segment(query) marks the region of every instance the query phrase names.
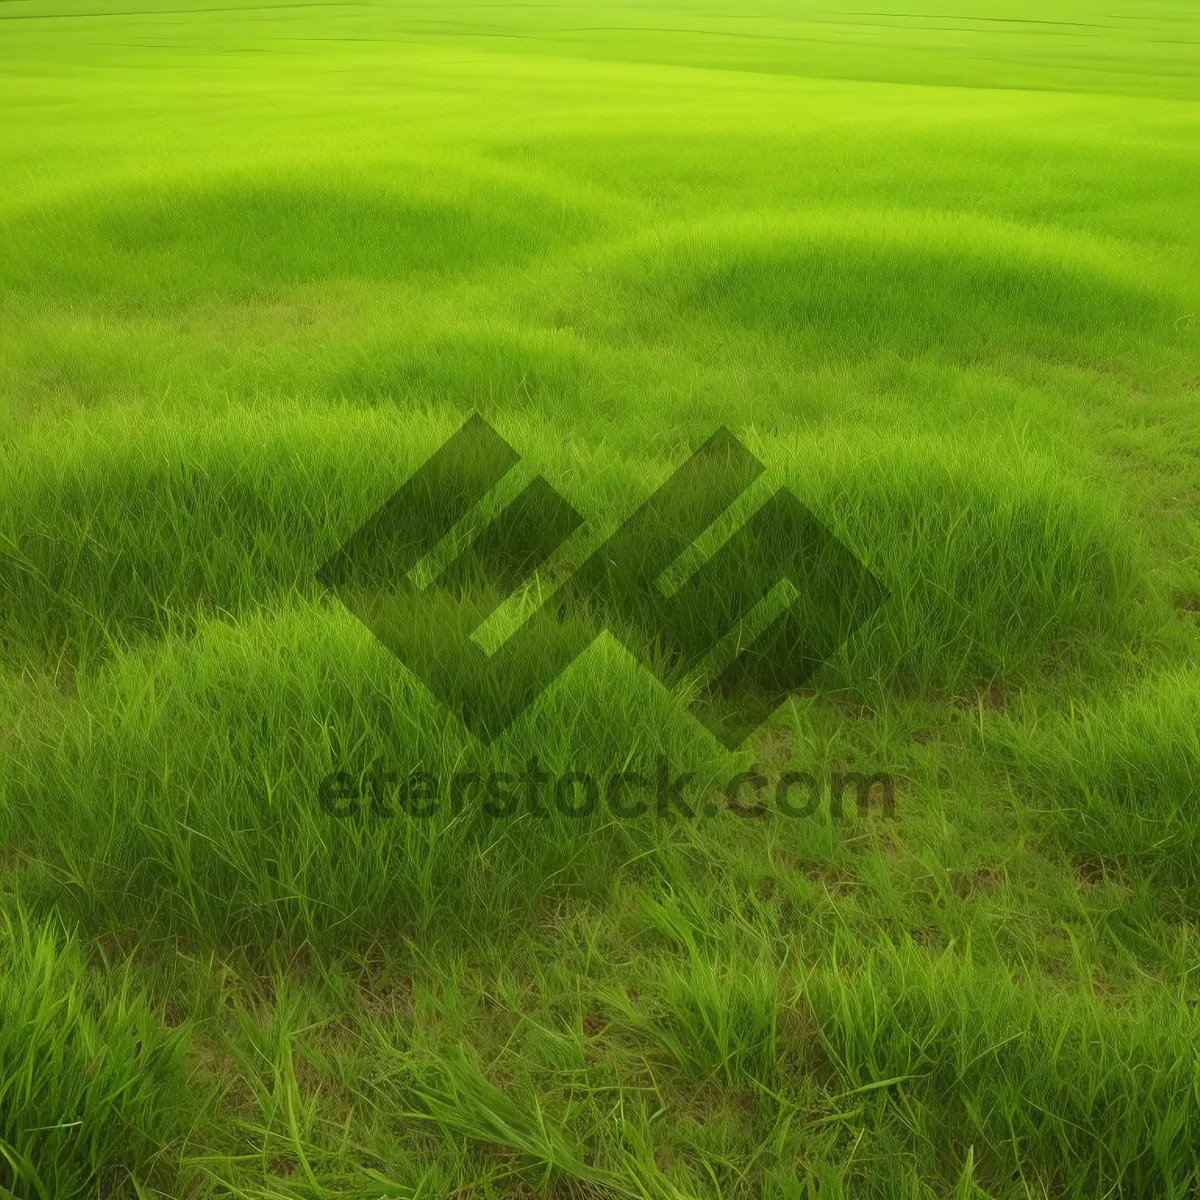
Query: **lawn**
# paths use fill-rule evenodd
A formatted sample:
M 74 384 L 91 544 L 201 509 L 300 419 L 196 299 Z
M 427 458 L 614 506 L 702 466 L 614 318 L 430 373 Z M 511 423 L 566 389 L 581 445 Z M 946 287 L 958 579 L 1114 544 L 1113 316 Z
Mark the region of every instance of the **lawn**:
M 818 8 L 780 0 L 498 3 L 2 0 L 0 32 L 0 1196 L 330 1198 L 1187 1197 L 1200 1189 L 1200 421 L 1196 13 L 1180 0 L 963 0 Z

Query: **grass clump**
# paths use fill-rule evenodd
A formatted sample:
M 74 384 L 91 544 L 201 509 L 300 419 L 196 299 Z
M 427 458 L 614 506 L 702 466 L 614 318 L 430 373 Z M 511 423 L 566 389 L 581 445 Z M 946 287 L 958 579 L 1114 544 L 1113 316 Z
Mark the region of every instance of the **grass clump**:
M 1185 1195 L 1199 1177 L 1195 1060 L 1187 1048 L 1196 1037 L 1196 1014 L 1161 996 L 1149 1009 L 1115 1010 L 1092 997 L 1055 995 L 1040 988 L 1028 974 L 981 968 L 963 956 L 948 955 L 937 961 L 910 949 L 891 949 L 851 966 L 843 962 L 812 975 L 802 989 L 819 1029 L 822 1045 L 845 1085 L 844 1103 L 864 1109 L 873 1128 L 889 1127 L 905 1145 L 944 1146 L 951 1140 L 967 1159 L 962 1170 L 976 1186 L 989 1190 L 1025 1186 L 1083 1196 L 1114 1188 L 1138 1195 Z
M 0 1167 L 0 1179 L 8 1195 L 31 1198 L 138 1195 L 138 1187 L 169 1183 L 178 1167 L 181 1144 L 196 1106 L 189 1084 L 188 1043 L 185 1029 L 168 1031 L 127 977 L 115 969 L 100 974 L 87 966 L 84 948 L 74 939 L 62 939 L 51 922 L 35 923 L 17 915 L 0 934 Z
M 147 635 L 187 634 L 205 614 L 250 612 L 280 594 L 322 595 L 317 569 L 455 428 L 454 417 L 406 418 L 380 411 L 267 408 L 233 410 L 222 418 L 137 420 L 129 411 L 47 426 L 13 452 L 4 486 L 3 648 L 11 666 L 67 660 L 79 668 Z M 1118 500 L 1063 472 L 1056 460 L 999 443 L 970 451 L 946 439 L 918 438 L 898 431 L 751 439 L 760 456 L 805 464 L 773 477 L 793 491 L 882 580 L 890 595 L 839 662 L 829 684 L 862 690 L 896 684 L 953 690 L 1027 670 L 1063 643 L 1093 659 L 1128 639 L 1139 626 L 1131 600 L 1146 587 L 1140 552 Z M 565 543 L 561 555 L 583 558 L 664 479 L 661 464 L 642 474 L 613 458 L 588 463 L 590 478 L 578 484 L 579 462 L 521 422 L 508 435 L 559 487 L 586 522 L 581 534 Z M 96 461 L 90 457 L 96 439 L 121 449 Z
M 1200 862 L 1200 690 L 1194 667 L 1155 672 L 1124 691 L 1071 705 L 1069 711 L 1044 715 L 1036 723 L 1011 720 L 996 724 L 987 735 L 1011 763 L 1022 809 L 1043 811 L 1048 803 L 1056 838 L 1094 873 L 1120 873 L 1132 867 L 1156 885 L 1180 893 L 1189 909 L 1196 904 Z

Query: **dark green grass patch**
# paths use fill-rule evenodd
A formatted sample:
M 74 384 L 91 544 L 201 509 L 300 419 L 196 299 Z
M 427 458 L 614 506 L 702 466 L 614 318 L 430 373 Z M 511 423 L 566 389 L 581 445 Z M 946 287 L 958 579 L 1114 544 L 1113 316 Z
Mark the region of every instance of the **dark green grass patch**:
M 219 297 L 224 302 L 276 297 L 300 286 L 358 278 L 384 284 L 422 273 L 478 272 L 521 264 L 586 235 L 593 223 L 586 214 L 545 197 L 498 183 L 489 191 L 456 187 L 453 180 L 403 179 L 392 191 L 348 177 L 269 180 L 254 176 L 200 184 L 181 182 L 81 197 L 7 218 L 2 269 L 16 296 L 46 295 L 122 318 L 149 312 L 157 316 Z
M 1189 331 L 1178 323 L 1189 308 L 1184 291 L 1172 295 L 1161 277 L 1146 277 L 1115 238 L 1103 247 L 1051 230 L 968 217 L 935 216 L 892 208 L 877 213 L 812 210 L 799 219 L 787 210 L 743 216 L 723 229 L 713 221 L 692 229 L 664 231 L 638 242 L 615 261 L 600 259 L 597 289 L 575 321 L 587 329 L 606 308 L 604 290 L 611 290 L 605 331 L 609 336 L 664 339 L 678 336 L 678 322 L 695 322 L 699 339 L 719 346 L 748 337 L 778 341 L 780 353 L 827 365 L 884 357 L 935 357 L 962 366 L 984 361 L 1006 365 L 1023 357 L 1127 371 L 1133 362 L 1180 356 L 1190 345 Z
M 171 419 L 140 420 L 126 412 L 43 427 L 26 445 L 10 448 L 4 484 L 3 646 L 11 666 L 68 661 L 77 669 L 143 637 L 186 632 L 207 612 L 238 616 L 291 591 L 314 599 L 325 591 L 315 576 L 322 563 L 454 431 L 453 419 L 428 420 L 381 411 L 266 408 L 188 424 Z M 789 465 L 775 473 L 875 574 L 891 595 L 834 668 L 836 685 L 861 689 L 896 683 L 950 689 L 1027 669 L 1062 641 L 1086 651 L 1118 646 L 1139 626 L 1134 593 L 1146 590 L 1139 554 L 1120 506 L 1062 475 L 1054 465 L 1004 444 L 968 452 L 950 441 L 861 431 L 836 437 L 754 441 L 761 457 Z M 508 432 L 513 444 L 560 487 L 586 521 L 578 542 L 564 541 L 564 557 L 585 555 L 662 480 L 662 466 L 640 473 L 614 457 L 565 460 L 553 437 L 522 422 Z

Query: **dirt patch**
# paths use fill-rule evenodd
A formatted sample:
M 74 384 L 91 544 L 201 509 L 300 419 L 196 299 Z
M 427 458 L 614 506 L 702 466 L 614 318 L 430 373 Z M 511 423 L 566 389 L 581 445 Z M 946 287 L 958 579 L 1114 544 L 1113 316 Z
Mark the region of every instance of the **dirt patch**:
M 1089 852 L 1080 856 L 1076 868 L 1081 885 L 1088 889 L 1099 887 L 1111 882 L 1123 884 L 1128 870 L 1128 857 L 1122 854 L 1113 859 Z
M 1006 697 L 1004 688 L 1001 682 L 994 679 L 986 688 L 979 690 L 972 696 L 956 696 L 953 700 L 953 707 L 960 711 L 983 709 L 993 711 L 1003 711 L 1005 707 Z
M 963 899 L 976 894 L 990 894 L 1000 890 L 1004 881 L 1001 873 L 991 868 L 983 868 L 970 872 L 951 872 L 953 890 Z

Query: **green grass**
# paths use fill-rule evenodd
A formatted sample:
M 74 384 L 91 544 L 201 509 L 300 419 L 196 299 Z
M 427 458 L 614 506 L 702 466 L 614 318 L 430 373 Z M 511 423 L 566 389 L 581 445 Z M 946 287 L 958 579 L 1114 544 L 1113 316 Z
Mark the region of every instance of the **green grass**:
M 10 0 L 0 6 L 0 324 L 0 1196 L 717 1198 L 1176 1196 L 1200 1189 L 1200 437 L 1196 325 L 1196 19 L 1184 3 L 876 5 L 869 11 L 678 0 L 633 5 L 191 4 Z M 705 676 L 737 648 L 685 669 L 626 625 L 550 616 L 592 570 L 575 571 L 721 425 L 749 447 L 766 471 L 667 574 L 674 590 L 780 486 L 789 487 L 872 571 L 888 598 L 760 730 L 731 752 L 705 728 Z M 473 412 L 521 455 L 509 478 L 419 566 L 430 579 L 497 509 L 539 474 L 581 515 L 580 526 L 489 620 L 479 639 L 491 648 L 534 629 L 533 673 L 586 645 L 549 689 L 489 743 L 475 737 L 322 586 L 317 569 Z M 571 817 L 553 804 L 498 820 L 450 800 L 454 775 L 657 773 L 665 757 L 693 814 Z M 776 781 L 793 770 L 818 780 L 814 818 L 736 814 L 721 791 L 740 772 Z M 463 573 L 460 604 L 377 609 L 438 653 L 499 596 Z M 833 820 L 835 780 L 853 772 L 894 777 L 895 816 L 850 801 Z M 441 781 L 435 813 L 405 812 L 401 781 L 418 770 Z M 363 794 L 340 819 L 321 808 L 321 782 L 341 770 Z M 746 590 L 771 546 L 739 533 Z M 714 614 L 681 606 L 695 633 Z

